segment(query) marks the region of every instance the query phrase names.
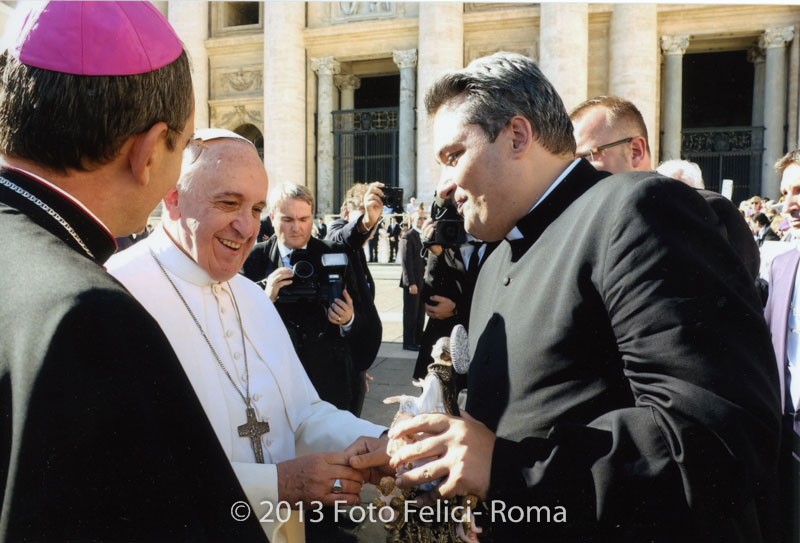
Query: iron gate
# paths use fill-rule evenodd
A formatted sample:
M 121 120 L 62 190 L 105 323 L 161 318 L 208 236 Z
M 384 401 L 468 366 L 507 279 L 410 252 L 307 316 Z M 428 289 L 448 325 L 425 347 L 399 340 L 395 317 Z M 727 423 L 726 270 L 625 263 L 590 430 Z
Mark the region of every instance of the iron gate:
M 682 143 L 681 156 L 698 164 L 702 171 L 706 188 L 720 192 L 723 179 L 730 179 L 734 181 L 732 200 L 735 204 L 754 195 L 760 194 L 761 186 L 761 165 L 763 150 L 763 137 L 764 127 L 723 127 L 692 129 L 683 129 L 682 134 Z
M 342 110 L 333 112 L 334 156 L 334 199 L 335 205 L 341 204 L 343 195 L 354 183 L 379 181 L 395 188 L 398 184 L 398 136 L 399 132 L 398 119 L 399 108 L 381 108 L 377 109 Z

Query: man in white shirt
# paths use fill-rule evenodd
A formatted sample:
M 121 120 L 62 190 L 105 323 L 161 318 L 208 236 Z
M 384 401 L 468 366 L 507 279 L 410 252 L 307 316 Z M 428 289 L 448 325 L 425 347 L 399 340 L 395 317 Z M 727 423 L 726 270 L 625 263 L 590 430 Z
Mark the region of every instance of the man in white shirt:
M 164 200 L 166 214 L 160 227 L 147 239 L 109 261 L 108 268 L 158 321 L 176 352 L 251 504 L 271 541 L 303 541 L 303 527 L 296 510 L 288 522 L 277 522 L 278 507 L 304 508 L 307 515 L 318 509 L 317 502 L 329 505 L 337 500 L 356 505 L 365 475 L 347 466 L 351 451 L 342 451 L 352 443 L 360 451 L 379 448 L 384 428 L 359 419 L 320 400 L 298 360 L 287 333 L 272 303 L 261 288 L 237 273 L 257 238 L 268 185 L 267 175 L 252 143 L 226 130 L 210 129 L 197 132 L 204 145 L 185 153 L 181 178 Z

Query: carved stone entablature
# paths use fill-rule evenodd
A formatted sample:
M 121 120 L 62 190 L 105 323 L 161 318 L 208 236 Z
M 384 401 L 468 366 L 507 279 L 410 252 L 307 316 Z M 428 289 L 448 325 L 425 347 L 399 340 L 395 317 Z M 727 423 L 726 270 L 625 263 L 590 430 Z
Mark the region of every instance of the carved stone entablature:
M 237 71 L 222 74 L 223 90 L 230 90 L 236 92 L 259 91 L 263 91 L 263 72 L 260 70 L 252 70 L 248 71 L 241 68 Z
M 759 39 L 759 46 L 764 49 L 779 47 L 784 47 L 787 43 L 793 39 L 794 30 L 794 26 L 788 26 L 784 27 L 775 27 L 766 29 Z
M 340 73 L 340 63 L 331 56 L 329 57 L 319 57 L 311 59 L 311 69 L 315 72 L 319 74 L 335 75 Z
M 393 51 L 393 62 L 400 68 L 412 68 L 416 66 L 418 58 L 416 49 L 410 49 L 408 50 L 397 50 Z
M 661 46 L 662 52 L 666 55 L 683 55 L 688 47 L 689 43 L 689 36 L 685 34 L 681 34 L 679 35 L 666 35 L 661 37 Z
M 507 9 L 514 9 L 522 7 L 529 7 L 539 5 L 536 3 L 530 3 L 504 2 L 490 3 L 464 3 L 464 11 L 467 13 L 473 12 L 492 11 Z
M 502 51 L 520 54 L 529 58 L 535 62 L 538 62 L 538 44 L 529 42 L 522 43 L 519 42 L 515 43 L 502 43 L 494 45 L 467 45 L 465 52 L 465 63 L 468 63 L 478 58 L 491 55 Z
M 396 2 L 332 2 L 331 7 L 332 11 L 331 16 L 332 21 L 336 23 L 364 20 L 394 17 L 396 14 Z
M 355 75 L 349 74 L 343 75 L 336 75 L 334 78 L 334 82 L 337 88 L 341 90 L 346 89 L 351 89 L 356 90 L 360 88 L 361 83 L 361 79 Z
M 263 110 L 247 105 L 234 105 L 232 106 L 222 106 L 216 107 L 212 106 L 211 111 L 211 126 L 223 128 L 233 129 L 243 124 L 251 123 L 255 125 L 259 128 L 263 126 Z

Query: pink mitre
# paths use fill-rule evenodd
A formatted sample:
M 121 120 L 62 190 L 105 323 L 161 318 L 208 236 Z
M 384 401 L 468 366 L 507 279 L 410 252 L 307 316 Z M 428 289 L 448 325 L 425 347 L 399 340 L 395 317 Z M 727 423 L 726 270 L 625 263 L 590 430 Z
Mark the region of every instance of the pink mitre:
M 11 52 L 24 64 L 57 72 L 91 76 L 123 76 L 150 72 L 169 64 L 178 58 L 183 48 L 177 35 L 163 15 L 150 2 L 72 1 L 50 1 L 45 6 L 29 10 L 25 15 L 20 29 L 15 35 L 7 36 L 11 44 Z

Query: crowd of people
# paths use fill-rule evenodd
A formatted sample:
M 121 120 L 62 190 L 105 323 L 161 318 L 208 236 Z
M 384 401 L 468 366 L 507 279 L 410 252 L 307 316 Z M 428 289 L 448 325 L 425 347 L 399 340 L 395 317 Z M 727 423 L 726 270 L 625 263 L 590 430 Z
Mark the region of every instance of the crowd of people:
M 254 144 L 227 129 L 194 129 L 191 73 L 184 47 L 160 12 L 147 2 L 111 3 L 51 2 L 32 11 L 0 61 L 0 247 L 7 256 L 1 263 L 0 472 L 5 483 L 0 518 L 0 540 L 159 540 L 330 541 L 337 524 L 317 521 L 339 502 L 358 506 L 363 485 L 393 474 L 399 489 L 420 489 L 419 505 L 468 495 L 488 510 L 558 506 L 566 511 L 564 522 L 517 522 L 490 514 L 479 520 L 484 541 L 769 541 L 798 541 L 800 470 L 800 326 L 797 315 L 799 250 L 775 256 L 769 271 L 766 302 L 758 287 L 760 233 L 747 224 L 780 209 L 790 232 L 800 232 L 800 150 L 790 152 L 775 165 L 781 177 L 782 208 L 755 201 L 740 210 L 720 194 L 703 189 L 691 163 L 665 163 L 655 171 L 646 127 L 636 106 L 621 97 L 596 96 L 569 112 L 535 62 L 519 54 L 497 53 L 441 75 L 423 93 L 442 176 L 432 205 L 409 201 L 408 227 L 393 236 L 403 268 L 404 347 L 419 351 L 415 375 L 425 372 L 432 342 L 460 323 L 469 333 L 465 407 L 460 415 L 426 412 L 386 428 L 358 417 L 382 331 L 369 264 L 370 246 L 385 214 L 381 182 L 353 186 L 330 225 L 314 219 L 314 195 L 302 184 L 271 185 Z M 116 255 L 116 239 L 144 233 L 148 215 L 161 200 L 166 211 L 159 226 Z

